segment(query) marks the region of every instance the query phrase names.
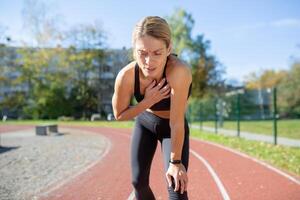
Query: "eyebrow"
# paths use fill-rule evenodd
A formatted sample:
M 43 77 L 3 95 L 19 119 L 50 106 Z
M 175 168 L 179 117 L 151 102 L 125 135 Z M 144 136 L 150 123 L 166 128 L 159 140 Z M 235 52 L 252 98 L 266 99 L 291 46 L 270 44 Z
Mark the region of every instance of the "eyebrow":
M 156 52 L 164 49 L 165 48 L 161 48 L 159 49 L 152 51 L 155 52 Z M 147 51 L 144 49 L 138 49 L 138 51 Z

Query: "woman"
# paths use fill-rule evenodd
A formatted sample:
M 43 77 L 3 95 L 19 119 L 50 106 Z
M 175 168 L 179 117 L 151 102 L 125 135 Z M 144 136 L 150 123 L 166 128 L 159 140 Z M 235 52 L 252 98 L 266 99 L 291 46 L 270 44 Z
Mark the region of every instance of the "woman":
M 190 69 L 175 56 L 171 54 L 172 47 L 171 42 L 171 32 L 169 26 L 165 20 L 156 16 L 151 16 L 143 19 L 138 23 L 134 29 L 132 37 L 133 46 L 133 50 L 135 61 L 127 65 L 118 73 L 115 84 L 115 90 L 112 100 L 114 115 L 117 120 L 128 120 L 137 116 L 131 143 L 131 160 L 132 182 L 135 192 L 136 199 L 149 200 L 155 198 L 149 186 L 149 177 L 151 165 L 158 141 L 160 141 L 164 158 L 164 164 L 168 186 L 169 199 L 188 199 L 187 194 L 187 189 L 188 181 L 187 172 L 189 156 L 189 130 L 185 114 L 188 97 L 190 93 L 192 79 Z M 129 106 L 132 95 L 134 95 L 138 103 L 134 106 Z

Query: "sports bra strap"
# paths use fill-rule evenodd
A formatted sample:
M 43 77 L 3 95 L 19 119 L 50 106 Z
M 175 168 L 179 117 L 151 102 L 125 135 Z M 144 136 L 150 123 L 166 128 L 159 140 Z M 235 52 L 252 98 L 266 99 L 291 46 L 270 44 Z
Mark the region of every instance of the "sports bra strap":
M 136 62 L 135 69 L 135 84 L 134 93 L 138 95 L 140 94 L 140 89 L 139 74 L 139 67 L 137 63 Z

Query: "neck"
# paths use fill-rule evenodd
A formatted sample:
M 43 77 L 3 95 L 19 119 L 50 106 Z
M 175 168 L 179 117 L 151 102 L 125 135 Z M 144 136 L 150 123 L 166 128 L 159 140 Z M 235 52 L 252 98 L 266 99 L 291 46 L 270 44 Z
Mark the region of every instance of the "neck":
M 142 79 L 147 80 L 150 82 L 152 82 L 154 79 L 156 82 L 157 84 L 163 77 L 163 72 L 161 72 L 158 76 L 152 77 L 147 77 L 143 74 L 142 70 L 140 70 Z
M 163 76 L 163 74 L 162 72 L 159 76 L 155 77 L 143 77 L 148 80 L 150 81 L 148 82 L 152 82 L 153 80 L 157 81 L 155 82 L 158 83 L 162 80 Z

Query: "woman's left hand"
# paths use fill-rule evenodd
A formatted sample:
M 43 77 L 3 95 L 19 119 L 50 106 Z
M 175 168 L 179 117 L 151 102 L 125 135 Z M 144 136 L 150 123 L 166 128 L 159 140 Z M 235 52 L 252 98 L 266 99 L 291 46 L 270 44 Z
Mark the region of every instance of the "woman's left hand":
M 174 190 L 175 192 L 180 190 L 181 194 L 183 194 L 185 190 L 186 191 L 187 191 L 188 179 L 187 173 L 185 168 L 183 164 L 174 164 L 170 163 L 169 166 L 169 167 L 166 173 L 166 177 L 168 182 L 169 187 L 171 187 L 172 183 L 172 181 L 171 177 L 175 178 L 174 179 L 175 184 L 175 188 Z M 180 185 L 180 189 L 179 187 Z

